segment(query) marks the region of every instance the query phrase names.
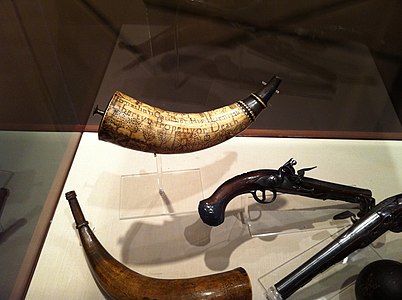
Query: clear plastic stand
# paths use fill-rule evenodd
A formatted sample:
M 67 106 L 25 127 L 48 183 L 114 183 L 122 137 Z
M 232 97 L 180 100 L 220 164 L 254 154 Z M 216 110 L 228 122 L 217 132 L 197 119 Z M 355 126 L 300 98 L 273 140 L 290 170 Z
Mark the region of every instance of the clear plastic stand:
M 315 299 L 333 299 L 338 295 L 353 285 L 358 274 L 366 265 L 375 260 L 381 259 L 381 256 L 369 246 L 352 253 L 340 262 L 332 266 L 324 272 L 316 276 L 313 280 L 286 299 L 294 300 Z M 266 292 L 274 285 L 322 249 L 326 245 L 338 236 L 344 230 L 341 230 L 298 255 L 277 268 L 267 273 L 258 279 Z
M 0 188 L 2 187 L 6 187 L 6 186 L 10 180 L 13 174 L 13 172 L 4 170 L 0 170 Z
M 251 194 L 241 195 L 244 212 L 244 220 L 252 237 L 283 234 L 316 230 L 331 228 L 342 228 L 352 224 L 350 218 L 338 220 L 333 219 L 334 216 L 347 210 L 357 214 L 356 204 L 351 204 L 340 201 L 322 200 L 287 194 L 278 195 L 274 202 L 265 204 L 257 203 L 254 199 Z
M 0 188 L 5 188 L 6 186 L 10 180 L 13 174 L 11 171 L 0 170 Z M 0 233 L 4 231 L 4 228 L 1 221 L 1 217 L 5 204 L 6 199 L 0 199 Z
M 5 205 L 8 194 L 8 190 L 2 187 L 0 189 L 0 233 L 4 232 L 4 228 L 1 221 L 1 218 Z
M 200 170 L 194 169 L 179 171 L 164 172 L 162 169 L 162 160 L 161 156 L 155 154 L 156 166 L 156 173 L 129 175 L 125 175 L 121 177 L 121 186 L 120 209 L 119 211 L 120 219 L 147 217 L 172 214 L 189 213 L 197 210 L 198 202 L 204 198 L 203 193 Z

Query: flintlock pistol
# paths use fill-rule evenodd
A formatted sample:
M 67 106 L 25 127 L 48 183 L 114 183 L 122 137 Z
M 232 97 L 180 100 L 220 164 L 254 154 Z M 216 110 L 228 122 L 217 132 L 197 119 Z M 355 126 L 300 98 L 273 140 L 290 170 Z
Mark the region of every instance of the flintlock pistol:
M 317 275 L 343 259 L 356 250 L 366 247 L 387 231 L 398 233 L 402 232 L 402 194 L 398 194 L 382 201 L 373 208 L 366 215 L 356 222 L 347 230 L 304 263 L 269 289 L 267 295 L 267 299 L 274 300 L 286 299 L 310 281 Z
M 233 198 L 242 194 L 251 193 L 253 197 L 257 202 L 265 204 L 274 202 L 278 193 L 294 194 L 324 200 L 328 199 L 337 200 L 342 200 L 346 202 L 359 204 L 359 208 L 358 217 L 362 217 L 375 205 L 375 201 L 370 190 L 311 178 L 304 176 L 306 172 L 315 168 L 315 167 L 306 168 L 295 171 L 294 166 L 297 162 L 292 158 L 277 170 L 269 169 L 263 169 L 251 171 L 234 177 L 222 183 L 210 197 L 200 201 L 198 208 L 199 214 L 203 222 L 211 226 L 217 226 L 224 222 L 225 208 Z M 345 212 L 335 216 L 334 218 L 344 218 L 351 217 L 354 222 L 356 217 L 350 212 Z M 272 192 L 272 198 L 267 200 L 266 191 L 269 190 Z M 259 190 L 261 193 L 261 199 L 257 193 Z

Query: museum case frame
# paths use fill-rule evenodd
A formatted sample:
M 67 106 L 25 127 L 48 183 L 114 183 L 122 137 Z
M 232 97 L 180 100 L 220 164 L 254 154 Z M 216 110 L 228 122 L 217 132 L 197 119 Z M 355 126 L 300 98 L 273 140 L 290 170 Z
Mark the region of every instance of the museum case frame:
M 2 267 L 11 264 L 9 275 L 0 288 L 2 298 L 23 298 L 36 275 L 36 265 L 41 269 L 40 255 L 47 252 L 46 240 L 53 240 L 48 232 L 61 217 L 57 210 L 66 182 L 72 182 L 70 169 L 81 146 L 90 145 L 105 154 L 96 161 L 88 159 L 88 170 L 99 172 L 106 160 L 119 161 L 118 178 L 100 173 L 99 182 L 88 174 L 82 191 L 77 191 L 83 201 L 94 199 L 86 188 L 103 182 L 108 187 L 107 177 L 121 189 L 121 178 L 130 179 L 148 174 L 159 190 L 163 181 L 174 188 L 166 194 L 183 193 L 194 197 L 186 200 L 179 214 L 171 214 L 166 230 L 177 231 L 184 222 L 188 241 L 184 249 L 190 253 L 190 261 L 204 249 L 207 253 L 204 265 L 196 263 L 195 271 L 206 274 L 213 270 L 221 270 L 231 256 L 225 256 L 221 265 L 214 260 L 232 251 L 236 253 L 246 245 L 260 245 L 245 238 L 246 234 L 271 245 L 280 240 L 292 242 L 291 235 L 299 236 L 306 250 L 314 244 L 301 230 L 288 226 L 286 234 L 277 229 L 272 236 L 265 231 L 268 224 L 255 223 L 257 215 L 271 214 L 269 209 L 260 209 L 253 199 L 242 197 L 231 207 L 228 227 L 213 230 L 226 233 L 227 241 L 210 234 L 189 217 L 197 209 L 190 204 L 206 197 L 225 180 L 253 169 L 276 168 L 292 156 L 302 167 L 319 165 L 312 175 L 338 182 L 370 188 L 378 200 L 399 192 L 399 186 L 389 181 L 400 176 L 397 148 L 402 139 L 401 68 L 402 46 L 400 42 L 400 1 L 352 1 L 322 0 L 305 3 L 265 1 L 226 1 L 218 5 L 211 1 L 165 0 L 118 1 L 112 6 L 106 1 L 17 1 L 4 1 L 0 15 L 6 28 L 0 34 L 3 45 L 1 87 L 4 100 L 0 113 L 1 187 L 9 190 L 0 218 L 1 231 Z M 200 112 L 231 104 L 234 99 L 242 99 L 274 75 L 279 75 L 283 81 L 264 112 L 254 124 L 224 145 L 204 151 L 182 156 L 129 154 L 124 150 L 116 150 L 92 139 L 99 127 L 99 117 L 91 115 L 96 106 L 104 108 L 116 90 L 165 110 L 185 112 Z M 141 214 L 123 209 L 127 201 L 118 205 L 118 222 L 140 222 Z M 178 192 L 167 176 L 182 174 L 181 178 L 193 179 L 183 192 Z M 286 257 L 268 260 L 267 272 L 299 254 L 293 248 Z M 146 272 L 158 272 L 143 254 L 144 264 L 135 258 L 128 261 Z M 101 228 L 105 225 L 99 206 L 90 219 Z M 148 221 L 169 218 L 169 211 L 155 213 Z M 319 157 L 334 150 L 336 157 L 313 159 L 313 147 Z M 388 168 L 391 172 L 380 177 L 373 166 L 381 170 Z M 247 147 L 265 147 L 266 154 L 253 149 L 244 152 Z M 118 242 L 109 240 L 112 251 L 119 251 Z M 163 241 L 159 226 L 144 224 L 149 228 L 158 228 L 156 235 Z M 284 197 L 285 201 L 295 204 L 300 198 Z M 124 162 L 111 154 L 133 157 Z M 391 235 L 391 245 L 398 245 L 398 238 Z M 285 206 L 281 220 L 290 218 Z M 212 238 L 211 251 L 207 251 L 207 238 Z M 251 257 L 240 253 L 238 257 L 247 262 Z M 169 257 L 179 265 L 183 257 Z M 206 176 L 207 169 L 221 176 Z M 333 172 L 347 174 L 346 178 L 334 176 Z M 137 167 L 136 161 L 142 159 L 143 169 Z M 320 229 L 332 231 L 326 222 Z M 104 191 L 111 199 L 117 194 Z M 195 228 L 195 238 L 187 236 Z M 129 238 L 135 234 L 126 228 Z M 100 203 L 111 204 L 103 197 Z M 298 147 L 291 150 L 285 143 Z M 260 256 L 257 261 L 267 266 Z M 229 151 L 225 157 L 221 151 Z

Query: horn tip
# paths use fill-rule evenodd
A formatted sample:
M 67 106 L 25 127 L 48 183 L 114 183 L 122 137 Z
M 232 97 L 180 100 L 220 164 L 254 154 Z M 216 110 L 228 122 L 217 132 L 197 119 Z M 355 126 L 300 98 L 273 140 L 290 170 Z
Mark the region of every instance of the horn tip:
M 65 194 L 66 199 L 69 200 L 75 199 L 76 197 L 77 196 L 75 191 L 73 190 L 74 191 L 70 191 Z

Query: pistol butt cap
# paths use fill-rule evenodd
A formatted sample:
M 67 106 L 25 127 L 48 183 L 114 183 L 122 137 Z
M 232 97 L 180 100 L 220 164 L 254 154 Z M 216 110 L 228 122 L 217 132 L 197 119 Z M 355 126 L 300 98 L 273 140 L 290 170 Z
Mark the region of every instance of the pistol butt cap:
M 199 215 L 202 221 L 206 224 L 210 226 L 217 226 L 221 225 L 224 221 L 224 215 L 225 209 L 220 202 L 212 204 L 205 200 L 201 201 L 200 202 L 198 208 Z

